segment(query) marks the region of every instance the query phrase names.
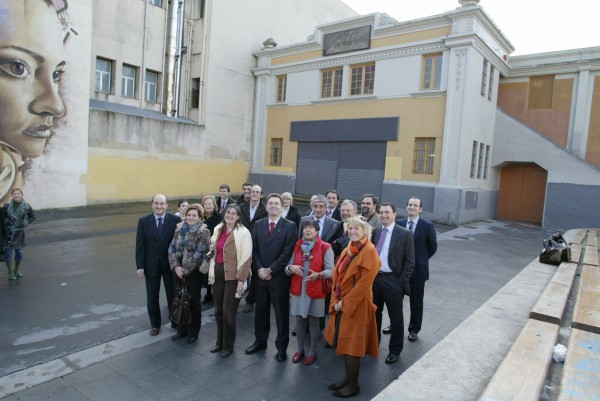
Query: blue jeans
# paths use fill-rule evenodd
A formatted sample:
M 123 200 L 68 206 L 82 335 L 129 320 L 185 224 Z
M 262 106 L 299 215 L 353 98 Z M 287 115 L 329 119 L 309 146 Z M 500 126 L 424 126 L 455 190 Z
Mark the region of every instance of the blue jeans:
M 16 249 L 12 247 L 7 247 L 5 250 L 5 255 L 4 260 L 7 261 L 11 261 L 12 259 L 13 249 L 15 252 L 15 259 L 16 263 L 21 261 L 23 257 L 24 251 L 23 249 Z

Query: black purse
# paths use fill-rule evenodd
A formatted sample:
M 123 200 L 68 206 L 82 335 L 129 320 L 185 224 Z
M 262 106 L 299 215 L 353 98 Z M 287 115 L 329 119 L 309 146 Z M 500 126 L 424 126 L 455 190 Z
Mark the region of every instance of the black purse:
M 566 261 L 570 261 L 571 257 L 571 248 L 560 232 L 554 234 L 543 242 L 544 249 L 542 251 L 539 256 L 539 262 L 547 264 L 560 265 L 561 262 Z
M 183 278 L 177 288 L 170 313 L 170 318 L 171 322 L 177 325 L 187 325 L 192 322 L 191 299 L 191 293 L 187 291 L 185 283 L 185 278 Z

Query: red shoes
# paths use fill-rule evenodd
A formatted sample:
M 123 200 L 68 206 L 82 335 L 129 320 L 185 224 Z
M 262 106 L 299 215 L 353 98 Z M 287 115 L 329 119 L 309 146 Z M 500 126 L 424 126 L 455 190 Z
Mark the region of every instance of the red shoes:
M 314 355 L 308 355 L 305 359 L 303 363 L 305 364 L 303 365 L 310 365 L 317 359 L 317 355 L 316 354 Z
M 297 363 L 301 361 L 304 357 L 304 352 L 297 352 L 293 354 L 292 361 L 293 363 Z

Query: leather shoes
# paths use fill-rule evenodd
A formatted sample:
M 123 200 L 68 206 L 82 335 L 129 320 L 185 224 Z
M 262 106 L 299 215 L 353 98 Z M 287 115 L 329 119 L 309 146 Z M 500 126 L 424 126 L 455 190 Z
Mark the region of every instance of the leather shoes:
M 303 363 L 305 365 L 310 365 L 317 359 L 317 355 L 316 354 L 314 355 L 310 355 L 306 357 Z
M 327 342 L 325 342 L 324 347 L 324 348 L 328 349 L 332 349 L 333 347 L 332 345 Z
M 172 336 L 171 335 L 171 340 L 174 341 L 178 340 L 184 337 L 185 336 L 179 333 L 177 333 Z
M 246 304 L 243 309 L 243 313 L 249 313 L 253 311 L 254 309 L 254 304 L 252 304 L 246 303 Z
M 391 325 L 387 327 L 382 330 L 383 334 L 389 335 L 390 333 L 391 335 Z
M 150 330 L 150 334 L 151 336 L 155 336 L 159 334 L 160 330 L 160 327 L 152 327 Z
M 408 336 L 408 340 L 411 342 L 415 342 L 416 341 L 418 337 L 417 333 L 413 332 L 410 332 Z
M 390 353 L 385 360 L 385 363 L 388 364 L 392 364 L 398 361 L 400 355 L 398 354 Z
M 259 351 L 259 350 L 263 350 L 267 348 L 267 344 L 255 343 L 245 350 L 245 353 L 248 355 L 253 354 Z
M 287 355 L 285 351 L 279 351 L 276 356 L 276 360 L 279 362 L 283 362 L 287 359 Z
M 292 361 L 293 363 L 297 363 L 301 361 L 304 357 L 304 352 L 297 352 L 293 354 Z
M 226 350 L 222 350 L 220 354 L 221 357 L 224 358 L 225 358 L 231 355 L 233 351 L 233 349 L 228 349 Z
M 210 353 L 214 353 L 218 352 L 222 350 L 222 346 L 220 345 L 215 345 L 214 347 L 210 349 Z
M 187 344 L 191 344 L 197 341 L 197 337 L 188 337 L 187 340 Z

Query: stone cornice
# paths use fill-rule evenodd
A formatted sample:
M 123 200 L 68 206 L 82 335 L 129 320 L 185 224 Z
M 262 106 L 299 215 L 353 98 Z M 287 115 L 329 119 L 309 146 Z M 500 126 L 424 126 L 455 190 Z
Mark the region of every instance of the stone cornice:
M 398 47 L 399 46 L 372 49 L 350 55 L 346 54 L 324 58 L 324 57 L 314 60 L 279 66 L 270 66 L 258 67 L 252 70 L 255 75 L 275 75 L 305 71 L 317 70 L 347 65 L 364 63 L 374 61 L 407 56 L 440 52 L 447 50 L 446 46 L 439 39 L 434 41 L 424 42 L 415 45 Z
M 445 43 L 448 48 L 467 47 L 471 47 L 473 48 L 489 61 L 492 61 L 492 65 L 499 70 L 501 74 L 506 75 L 510 69 L 506 61 L 501 58 L 493 51 L 489 47 L 479 36 L 474 33 L 473 34 L 451 37 L 444 40 Z
M 588 48 L 573 49 L 511 57 L 509 63 L 510 71 L 508 77 L 517 77 L 523 75 L 530 75 L 576 73 L 583 70 L 596 71 L 600 70 L 600 47 L 592 47 Z

